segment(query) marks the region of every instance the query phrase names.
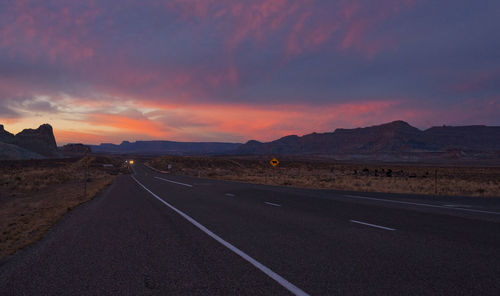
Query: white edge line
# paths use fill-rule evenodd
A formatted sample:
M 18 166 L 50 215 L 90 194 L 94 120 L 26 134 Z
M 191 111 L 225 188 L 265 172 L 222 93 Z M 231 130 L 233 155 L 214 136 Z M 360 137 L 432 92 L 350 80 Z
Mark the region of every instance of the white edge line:
M 269 202 L 264 202 L 264 203 L 272 206 L 281 207 L 281 205 Z
M 468 209 L 455 207 L 451 207 L 436 205 L 417 203 L 392 200 L 376 198 L 359 196 L 349 195 L 344 195 L 344 197 L 355 198 L 361 199 L 374 200 L 392 203 L 406 204 L 413 205 L 430 207 L 447 209 L 450 210 L 456 210 L 474 212 L 490 214 L 500 215 L 500 212 L 483 211 L 483 210 Z
M 188 184 L 174 181 L 155 176 L 154 178 L 162 180 L 168 182 L 176 184 L 185 186 L 189 187 L 193 187 L 193 185 Z
M 349 220 L 350 222 L 364 225 L 373 227 L 382 229 L 391 231 L 395 231 L 396 229 L 391 228 L 378 225 L 368 223 L 355 220 Z
M 235 197 L 235 195 L 230 193 L 226 193 L 225 195 L 229 197 Z
M 148 192 L 154 197 L 168 207 L 187 220 L 192 224 L 227 248 L 232 251 L 245 260 L 274 280 L 289 291 L 295 295 L 302 296 L 308 296 L 308 294 L 285 279 L 270 269 L 254 259 L 242 251 L 220 237 L 192 218 L 176 208 L 171 205 L 162 199 L 146 187 L 141 183 L 133 176 L 131 177 L 144 189 Z

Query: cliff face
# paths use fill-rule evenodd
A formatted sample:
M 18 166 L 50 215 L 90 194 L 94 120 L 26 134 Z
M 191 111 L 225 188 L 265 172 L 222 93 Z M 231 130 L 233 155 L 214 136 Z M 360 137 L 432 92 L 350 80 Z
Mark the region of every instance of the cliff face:
M 47 157 L 60 157 L 57 147 L 52 127 L 48 124 L 43 124 L 37 129 L 26 129 L 19 133 L 15 135 L 15 138 L 13 144 L 26 149 Z
M 36 129 L 26 129 L 14 136 L 14 135 L 4 130 L 3 125 L 0 125 L 0 144 L 0 159 L 18 159 L 41 158 L 47 157 L 52 158 L 62 157 L 58 151 L 52 127 L 48 124 L 44 124 Z
M 0 142 L 5 143 L 12 143 L 14 139 L 14 135 L 7 131 L 5 131 L 4 126 L 0 124 Z

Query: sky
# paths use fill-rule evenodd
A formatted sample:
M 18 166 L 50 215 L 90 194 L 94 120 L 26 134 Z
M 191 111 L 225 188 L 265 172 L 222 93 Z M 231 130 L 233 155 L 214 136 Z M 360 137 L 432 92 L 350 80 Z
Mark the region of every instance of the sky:
M 89 144 L 143 140 L 207 141 L 244 142 L 253 139 L 268 141 L 290 134 L 304 135 L 313 132 L 330 132 L 338 128 L 353 128 L 403 120 L 421 129 L 442 125 L 500 125 L 500 1 L 440 0 L 339 0 L 254 0 L 250 1 L 222 0 L 112 0 L 87 1 L 77 0 L 1 0 L 0 5 L 0 124 L 13 133 L 45 123 L 52 124 L 58 144 L 81 142 Z

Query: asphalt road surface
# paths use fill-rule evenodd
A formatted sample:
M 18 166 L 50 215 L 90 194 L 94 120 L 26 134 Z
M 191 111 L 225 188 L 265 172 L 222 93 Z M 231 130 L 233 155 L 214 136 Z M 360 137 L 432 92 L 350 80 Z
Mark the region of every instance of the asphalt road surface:
M 500 203 L 499 199 L 429 197 L 297 189 L 184 177 L 154 172 L 140 164 L 134 164 L 134 174 L 121 176 L 100 196 L 70 212 L 39 242 L 0 262 L 0 295 L 294 295 L 500 295 Z

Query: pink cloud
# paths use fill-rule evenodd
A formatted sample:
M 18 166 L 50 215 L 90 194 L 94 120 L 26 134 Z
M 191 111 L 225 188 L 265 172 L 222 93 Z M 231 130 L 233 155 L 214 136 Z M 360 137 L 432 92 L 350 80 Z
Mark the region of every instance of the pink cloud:
M 411 0 L 405 1 L 399 1 L 387 0 L 376 2 L 376 9 L 368 11 L 361 6 L 358 1 L 351 2 L 351 7 L 346 7 L 343 14 L 345 18 L 342 26 L 343 36 L 341 40 L 339 48 L 344 51 L 352 49 L 359 52 L 364 53 L 371 57 L 381 50 L 392 48 L 396 45 L 396 40 L 390 36 L 378 36 L 375 38 L 370 35 L 374 28 L 392 16 L 399 14 L 404 9 L 414 6 L 416 1 Z
M 111 18 L 98 29 L 106 32 L 105 37 L 113 36 L 113 9 L 100 8 L 94 0 L 74 8 L 80 1 L 50 0 L 45 1 L 26 0 L 14 2 L 3 15 L 8 18 L 7 25 L 0 29 L 0 46 L 7 49 L 10 54 L 48 61 L 58 66 L 63 66 L 71 74 L 85 78 L 96 92 L 110 93 L 128 97 L 136 95 L 158 98 L 184 100 L 188 98 L 215 97 L 218 90 L 238 87 L 245 72 L 238 65 L 235 51 L 247 40 L 263 49 L 271 43 L 277 43 L 284 61 L 277 61 L 277 67 L 299 55 L 312 52 L 324 46 L 336 50 L 362 52 L 370 56 L 393 45 L 390 38 L 366 38 L 371 28 L 408 5 L 397 0 L 386 0 L 373 11 L 368 11 L 360 0 L 325 3 L 328 13 L 320 13 L 316 2 L 308 0 L 257 0 L 253 1 L 211 0 L 202 1 L 182 0 L 163 2 L 145 2 L 145 5 L 159 5 L 175 17 L 179 17 L 190 29 L 211 24 L 219 31 L 216 35 L 221 36 L 223 47 L 217 55 L 195 64 L 177 65 L 173 62 L 163 66 L 141 64 L 141 60 L 130 54 L 138 44 L 125 42 L 111 52 L 105 52 L 101 43 L 103 36 L 95 33 L 95 25 L 105 15 Z M 195 41 L 200 33 L 195 30 L 191 36 Z M 209 59 L 217 59 L 219 63 L 215 67 Z M 132 2 L 125 1 L 124 6 L 137 5 Z M 331 44 L 338 43 L 338 47 Z
M 203 22 L 215 20 L 221 30 L 228 35 L 227 40 L 228 51 L 232 51 L 244 41 L 250 39 L 260 44 L 273 38 L 277 32 L 284 33 L 288 36 L 284 42 L 285 54 L 289 57 L 313 50 L 334 38 L 334 34 L 338 33 L 339 50 L 351 49 L 371 55 L 380 50 L 393 45 L 389 37 L 381 37 L 384 41 L 375 40 L 367 35 L 373 28 L 390 17 L 399 13 L 405 8 L 413 6 L 415 1 L 384 0 L 375 4 L 359 0 L 331 2 L 324 6 L 331 11 L 328 15 L 319 15 L 317 9 L 317 2 L 306 0 L 261 0 L 242 2 L 224 0 L 216 1 L 199 1 L 177 0 L 169 3 L 168 8 L 179 11 L 183 19 L 200 18 Z M 225 6 L 223 10 L 216 7 Z
M 71 10 L 71 1 L 52 0 L 44 1 L 25 0 L 21 1 L 12 1 L 12 5 L 8 6 L 8 12 L 1 14 L 8 19 L 7 25 L 0 28 L 0 47 L 9 48 L 12 55 L 19 54 L 35 59 L 47 57 L 50 61 L 63 60 L 69 63 L 73 63 L 93 57 L 95 52 L 96 42 L 88 29 L 101 12 L 95 5 L 93 1 L 87 2 L 87 5 Z

